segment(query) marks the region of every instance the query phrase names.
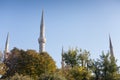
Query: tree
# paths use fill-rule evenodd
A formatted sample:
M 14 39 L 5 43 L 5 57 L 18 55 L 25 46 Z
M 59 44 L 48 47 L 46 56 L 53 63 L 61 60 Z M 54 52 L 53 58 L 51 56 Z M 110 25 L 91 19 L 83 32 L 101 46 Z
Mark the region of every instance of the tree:
M 89 80 L 91 77 L 91 72 L 87 70 L 87 68 L 80 66 L 82 67 L 75 66 L 77 67 L 75 67 L 70 70 L 70 75 L 71 73 L 74 79 L 75 80 Z
M 32 77 L 25 75 L 27 76 L 25 76 L 21 74 L 15 73 L 15 75 L 11 77 L 4 79 L 5 80 L 35 80 L 31 78 Z
M 54 73 L 55 74 L 42 74 L 39 78 L 38 80 L 66 80 L 64 77 L 58 74 Z
M 3 62 L 3 55 L 1 51 L 0 52 L 0 77 L 6 73 L 7 68 L 5 64 Z
M 47 74 L 55 72 L 56 68 L 55 62 L 50 55 L 46 52 L 42 52 L 41 54 L 40 52 L 41 62 L 41 72 L 43 73 L 47 73 Z
M 94 74 L 95 76 L 95 80 L 100 80 L 98 79 L 102 80 L 100 79 L 105 80 L 119 80 L 118 73 L 117 72 L 117 68 L 116 61 L 114 57 L 111 57 L 109 53 L 105 54 L 103 52 L 101 56 L 100 54 L 100 59 L 95 60 L 97 61 L 93 60 L 92 62 L 92 66 L 91 64 L 90 68 Z
M 91 69 L 92 73 L 94 73 L 95 76 L 94 77 L 95 80 L 99 80 L 101 77 L 101 63 L 97 58 L 96 62 L 94 59 L 92 62 L 90 66 L 88 67 Z
M 5 63 L 8 69 L 6 72 L 7 73 L 3 75 L 2 78 L 7 78 L 5 77 L 13 76 L 17 71 L 19 74 L 19 71 L 22 65 L 20 65 L 19 61 L 21 60 L 22 62 L 22 57 L 24 56 L 20 55 L 26 52 L 25 51 L 17 49 L 18 48 L 14 48 L 11 52 L 11 53 L 8 58 L 4 61 L 4 65 Z M 26 55 L 25 53 L 24 55 Z M 22 71 L 22 70 L 21 69 L 21 71 Z
M 78 51 L 77 49 L 75 50 L 72 49 L 72 50 L 69 49 L 67 53 L 66 51 L 63 55 L 64 60 L 66 64 L 71 66 L 72 67 L 79 65 L 78 64 L 78 53 L 77 55 Z
M 104 80 L 116 80 L 117 72 L 117 67 L 115 58 L 110 56 L 108 52 L 105 56 L 104 52 L 100 57 L 101 59 L 102 70 L 100 71 L 102 71 L 102 75 Z
M 66 64 L 66 65 L 70 65 L 71 67 L 78 66 L 87 67 L 89 64 L 91 60 L 89 59 L 90 55 L 90 53 L 89 52 L 85 50 L 83 52 L 80 48 L 80 50 L 77 49 L 73 50 L 75 49 L 70 50 L 72 49 L 68 50 L 68 52 L 65 52 L 63 55 L 64 60 Z
M 7 68 L 5 64 L 4 63 L 0 63 L 0 75 L 4 75 L 6 72 Z
M 8 68 L 7 72 L 3 77 L 5 78 L 11 76 L 12 76 L 16 73 L 25 75 L 29 75 L 29 76 L 34 78 L 35 80 L 36 78 L 36 77 L 41 75 L 41 74 L 54 72 L 56 70 L 56 66 L 54 60 L 48 55 L 49 54 L 45 52 L 43 53 L 38 54 L 40 53 L 38 53 L 34 50 L 27 50 L 27 51 L 16 49 L 18 48 L 14 48 L 11 52 L 11 54 L 5 63 L 6 64 Z
M 83 52 L 80 48 L 80 50 L 76 49 L 71 49 L 73 50 L 68 50 L 68 52 L 66 52 L 63 54 L 63 58 L 66 64 L 65 68 L 64 69 L 64 73 L 62 73 L 66 75 L 64 76 L 69 80 L 87 80 L 91 78 L 91 71 L 88 69 L 90 64 L 91 64 L 91 59 L 89 59 L 90 53 L 89 52 L 85 50 Z M 71 67 L 68 67 L 69 66 Z
M 90 55 L 89 51 L 85 50 L 83 51 L 80 49 L 78 57 L 79 62 L 82 67 L 88 67 L 88 66 L 91 61 L 90 58 L 89 60 Z

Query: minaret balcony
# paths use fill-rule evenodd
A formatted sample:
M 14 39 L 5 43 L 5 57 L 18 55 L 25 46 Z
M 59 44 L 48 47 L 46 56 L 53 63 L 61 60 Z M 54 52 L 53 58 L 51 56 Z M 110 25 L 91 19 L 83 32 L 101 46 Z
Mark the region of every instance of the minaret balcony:
M 46 38 L 40 38 L 38 39 L 39 43 L 46 43 Z

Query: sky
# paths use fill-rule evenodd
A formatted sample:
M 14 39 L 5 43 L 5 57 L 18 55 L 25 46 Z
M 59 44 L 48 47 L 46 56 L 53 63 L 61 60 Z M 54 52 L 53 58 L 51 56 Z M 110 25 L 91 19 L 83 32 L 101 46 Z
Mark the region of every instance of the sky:
M 9 51 L 15 47 L 26 50 L 31 49 L 36 50 L 38 53 L 39 49 L 38 39 L 40 32 L 40 26 L 42 10 L 44 10 L 45 33 L 46 37 L 46 50 L 49 54 L 55 61 L 57 66 L 61 68 L 61 54 L 62 46 L 64 47 L 64 51 L 68 51 L 69 48 L 76 48 L 76 46 L 79 50 L 80 48 L 84 50 L 85 49 L 91 53 L 91 59 L 95 59 L 99 58 L 99 55 L 101 55 L 103 50 L 106 54 L 107 53 L 109 49 L 109 34 L 110 34 L 112 41 L 114 52 L 114 54 L 117 60 L 117 64 L 120 65 L 120 58 L 119 60 L 120 52 L 120 35 L 119 37 L 120 31 L 120 1 L 118 0 L 0 0 L 0 51 L 4 52 L 5 43 L 8 31 L 10 35 L 9 47 Z

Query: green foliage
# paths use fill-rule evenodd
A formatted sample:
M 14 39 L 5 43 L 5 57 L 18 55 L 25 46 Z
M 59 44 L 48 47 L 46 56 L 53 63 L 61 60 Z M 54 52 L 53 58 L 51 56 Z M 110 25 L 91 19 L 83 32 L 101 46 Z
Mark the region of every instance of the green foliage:
M 88 51 L 84 50 L 84 51 L 76 49 L 73 49 L 69 50 L 62 55 L 63 57 L 64 62 L 65 60 L 65 65 L 63 69 L 56 69 L 55 61 L 52 58 L 47 52 L 38 53 L 34 50 L 27 50 L 27 51 L 16 49 L 18 48 L 14 48 L 11 52 L 11 53 L 7 60 L 5 60 L 4 64 L 2 63 L 0 63 L 0 74 L 4 75 L 2 77 L 2 78 L 8 80 L 120 80 L 120 75 L 118 72 L 118 67 L 117 67 L 115 58 L 109 55 L 111 54 L 107 53 L 109 54 L 105 54 L 103 53 L 100 57 L 100 59 L 94 60 L 90 59 L 90 54 Z
M 41 65 L 41 57 L 40 56 L 36 51 L 32 50 L 28 50 L 24 53 L 25 52 L 22 53 L 20 58 L 17 63 L 20 63 L 18 64 L 19 68 L 17 69 L 22 69 L 17 71 L 17 72 L 21 74 L 28 75 L 33 76 L 31 77 L 36 77 L 36 76 L 41 74 L 43 72 L 39 71 L 41 72 L 38 71 L 41 70 L 40 65 L 41 67 L 40 63 Z
M 75 50 L 71 49 L 73 50 L 68 50 L 68 52 L 64 53 L 63 56 L 66 64 L 71 66 L 72 67 L 76 66 L 77 64 L 78 66 L 78 56 L 77 58 L 78 54 L 76 53 L 78 53 L 77 49 Z
M 87 67 L 87 66 L 90 62 L 89 55 L 90 57 L 90 53 L 89 52 L 85 50 L 83 52 L 80 48 L 80 50 L 77 49 L 73 50 L 75 49 L 70 49 L 70 51 L 69 49 L 67 53 L 66 51 L 63 55 L 63 59 L 64 58 L 66 64 L 72 66 L 70 67 L 78 66 L 82 66 Z
M 72 74 L 73 78 L 76 80 L 89 80 L 91 76 L 91 72 L 86 69 L 87 68 L 80 66 L 82 67 L 76 67 L 78 66 L 75 67 L 70 70 L 70 74 Z
M 100 59 L 97 59 L 95 62 L 95 59 L 92 63 L 91 68 L 92 71 L 95 75 L 95 80 L 101 79 L 104 80 L 119 80 L 118 77 L 117 67 L 115 58 L 111 56 L 110 55 L 109 53 L 105 54 L 103 52 L 101 56 L 100 54 Z
M 109 53 L 105 55 L 104 52 L 100 57 L 100 59 L 94 60 L 93 60 L 89 58 L 90 54 L 88 51 L 84 50 L 85 51 L 80 50 L 80 51 L 77 49 L 73 50 L 72 48 L 72 50 L 68 50 L 68 52 L 65 52 L 63 55 L 64 60 L 66 64 L 66 65 L 63 72 L 65 76 L 68 80 L 82 80 L 87 79 L 85 80 L 93 79 L 97 80 L 101 79 L 104 80 L 119 80 L 120 77 L 117 70 L 118 70 L 118 67 L 117 67 L 115 58 L 112 55 L 111 57 Z M 80 71 L 80 68 L 84 68 L 84 69 Z M 74 79 L 69 79 L 72 78 Z
M 7 68 L 5 64 L 4 63 L 0 63 L 0 75 L 4 75 L 6 72 Z
M 55 74 L 48 74 L 50 75 L 46 74 L 41 75 L 39 79 L 37 80 L 66 80 L 64 77 L 58 74 L 54 73 Z
M 36 77 L 44 73 L 50 73 L 55 71 L 56 70 L 56 66 L 54 60 L 47 54 L 49 53 L 43 52 L 45 53 L 40 53 L 40 54 L 33 50 L 27 50 L 27 51 L 16 49 L 18 48 L 14 48 L 11 52 L 12 52 L 8 59 L 7 58 L 6 64 L 9 69 L 8 69 L 6 74 L 2 76 L 4 77 L 3 78 L 7 77 L 12 76 L 16 73 L 25 75 L 29 75 L 29 76 L 34 78 L 34 79 L 38 78 Z
M 95 80 L 99 80 L 101 76 L 101 62 L 98 60 L 95 61 L 94 59 L 89 67 L 92 72 L 92 74 L 93 72 L 95 76 Z M 93 77 L 94 77 L 94 76 L 93 75 Z
M 80 48 L 79 54 L 78 57 L 78 59 L 80 64 L 78 65 L 81 65 L 83 67 L 88 67 L 88 66 L 91 61 L 90 58 L 89 60 L 90 55 L 89 51 L 84 50 L 83 52 Z
M 102 71 L 103 79 L 106 80 L 111 80 L 109 79 L 114 80 L 116 79 L 117 71 L 117 67 L 115 58 L 109 55 L 109 54 L 108 52 L 105 56 L 104 52 L 100 57 L 101 59 L 102 70 L 100 71 Z
M 56 68 L 55 61 L 50 57 L 48 53 L 44 52 L 42 52 L 41 54 L 40 52 L 41 62 L 41 72 L 43 73 L 47 73 L 47 74 L 55 72 Z
M 90 77 L 91 73 L 89 69 L 89 66 L 87 65 L 90 65 L 91 61 L 89 58 L 90 54 L 89 52 L 85 50 L 83 52 L 80 48 L 80 50 L 76 49 L 74 50 L 73 48 L 72 50 L 68 50 L 68 52 L 65 52 L 63 55 L 64 60 L 66 64 L 65 69 L 64 67 L 64 72 L 63 72 L 65 76 L 68 80 L 77 80 L 90 79 L 91 75 Z
M 11 77 L 4 79 L 7 80 L 35 80 L 33 79 L 28 76 L 24 76 L 21 74 L 15 73 L 15 75 Z

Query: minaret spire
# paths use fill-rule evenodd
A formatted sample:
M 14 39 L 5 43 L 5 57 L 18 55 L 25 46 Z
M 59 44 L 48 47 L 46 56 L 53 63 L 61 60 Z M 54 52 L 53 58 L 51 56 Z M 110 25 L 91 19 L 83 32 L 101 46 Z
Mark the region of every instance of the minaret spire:
M 114 56 L 114 55 L 112 43 L 110 35 L 109 36 L 109 41 L 110 53 L 113 58 Z
M 45 51 L 45 42 L 46 44 L 45 32 L 44 19 L 44 11 L 42 10 L 41 22 L 40 29 L 40 36 L 38 40 L 39 44 L 39 52 L 41 52 Z
M 4 58 L 4 59 L 8 58 L 9 48 L 9 32 L 8 32 L 5 45 Z

